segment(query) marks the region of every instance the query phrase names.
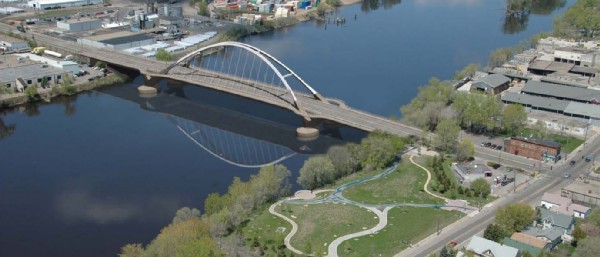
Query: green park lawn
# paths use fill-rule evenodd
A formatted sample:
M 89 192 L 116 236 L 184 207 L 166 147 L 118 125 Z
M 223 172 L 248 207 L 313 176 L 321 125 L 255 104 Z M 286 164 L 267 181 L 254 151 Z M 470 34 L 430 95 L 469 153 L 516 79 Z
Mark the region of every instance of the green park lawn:
M 246 240 L 246 244 L 250 247 L 253 247 L 254 239 L 255 237 L 261 246 L 269 245 L 269 246 L 278 246 L 282 244 L 285 237 L 290 231 L 292 227 L 289 223 L 282 219 L 269 213 L 268 208 L 266 208 L 260 212 L 254 215 L 245 225 L 242 229 L 242 232 Z M 271 252 L 273 248 L 269 247 L 266 253 L 268 256 Z
M 276 210 L 295 221 L 298 225 L 298 232 L 291 238 L 291 244 L 296 248 L 304 252 L 313 252 L 320 256 L 327 252 L 327 246 L 337 237 L 361 231 L 368 228 L 375 226 L 379 221 L 376 215 L 369 210 L 355 206 L 329 203 L 330 204 L 306 205 L 282 204 Z
M 392 256 L 400 252 L 411 244 L 414 244 L 426 237 L 436 232 L 438 224 L 442 228 L 454 222 L 465 215 L 457 211 L 447 211 L 439 209 L 429 208 L 407 207 L 396 207 L 388 212 L 388 224 L 384 229 L 373 235 L 356 238 L 343 242 L 338 249 L 339 256 L 357 257 L 370 256 Z
M 385 177 L 381 178 L 348 188 L 342 193 L 346 198 L 363 203 L 378 204 L 401 203 L 441 203 L 440 199 L 434 197 L 428 194 L 423 190 L 423 186 L 427 179 L 427 175 L 425 171 L 413 164 L 408 160 L 404 160 L 396 170 Z

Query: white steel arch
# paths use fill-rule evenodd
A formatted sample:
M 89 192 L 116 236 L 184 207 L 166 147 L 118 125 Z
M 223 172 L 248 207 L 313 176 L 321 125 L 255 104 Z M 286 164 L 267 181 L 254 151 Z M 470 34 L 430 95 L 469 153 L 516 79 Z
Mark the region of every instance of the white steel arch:
M 323 100 L 323 99 L 319 93 L 311 87 L 301 78 L 287 66 L 277 59 L 269 54 L 253 46 L 247 44 L 236 42 L 232 42 L 221 42 L 198 49 L 185 55 L 162 71 L 163 74 L 167 74 L 171 69 L 180 64 L 186 62 L 191 58 L 199 54 L 208 49 L 228 46 L 240 48 L 249 52 L 260 58 L 264 63 L 268 65 L 281 81 L 293 98 L 294 104 L 296 108 L 300 108 L 297 97 L 287 81 L 287 77 L 292 76 L 299 81 L 300 81 L 303 86 L 311 92 L 316 99 Z M 284 75 L 276 68 L 274 62 L 290 73 Z

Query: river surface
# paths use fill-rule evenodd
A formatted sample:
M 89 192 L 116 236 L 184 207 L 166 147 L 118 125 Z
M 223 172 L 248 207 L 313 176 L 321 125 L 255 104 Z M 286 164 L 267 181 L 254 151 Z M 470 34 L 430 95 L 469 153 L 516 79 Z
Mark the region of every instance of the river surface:
M 127 243 L 148 243 L 172 218 L 176 210 L 183 206 L 202 208 L 203 199 L 211 192 L 225 192 L 234 175 L 247 180 L 263 164 L 280 161 L 296 175 L 304 160 L 312 154 L 325 152 L 328 146 L 358 140 L 365 134 L 349 128 L 335 128 L 325 131 L 316 142 L 300 142 L 293 135 L 301 120 L 289 112 L 236 97 L 183 85 L 164 85 L 159 97 L 147 99 L 138 97 L 135 89 L 143 81 L 138 77 L 131 83 L 46 104 L 23 107 L 0 114 L 0 256 L 115 256 L 121 246 Z M 495 48 L 514 45 L 536 33 L 551 30 L 551 15 L 530 15 L 526 23 L 504 25 L 502 13 L 504 0 L 415 0 L 411 1 L 376 1 L 339 8 L 333 17 L 345 17 L 344 25 L 310 22 L 244 39 L 283 61 L 323 95 L 342 99 L 352 106 L 385 116 L 399 115 L 399 107 L 408 102 L 431 76 L 448 77 L 470 62 L 485 63 L 490 52 Z M 552 14 L 565 10 L 559 7 Z

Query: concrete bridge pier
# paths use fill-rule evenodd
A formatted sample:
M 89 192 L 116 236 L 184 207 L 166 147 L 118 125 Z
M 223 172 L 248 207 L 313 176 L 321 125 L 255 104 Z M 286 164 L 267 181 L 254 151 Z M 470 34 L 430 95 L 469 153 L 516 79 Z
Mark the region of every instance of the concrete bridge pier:
M 296 135 L 298 140 L 303 141 L 312 141 L 318 138 L 320 132 L 318 128 L 318 124 L 314 119 L 312 120 L 308 120 L 303 118 L 303 126 L 296 129 Z
M 156 96 L 158 92 L 160 87 L 159 83 L 161 78 L 157 77 L 153 77 L 149 75 L 145 75 L 143 76 L 144 80 L 144 85 L 138 87 L 138 92 L 141 97 L 152 97 Z

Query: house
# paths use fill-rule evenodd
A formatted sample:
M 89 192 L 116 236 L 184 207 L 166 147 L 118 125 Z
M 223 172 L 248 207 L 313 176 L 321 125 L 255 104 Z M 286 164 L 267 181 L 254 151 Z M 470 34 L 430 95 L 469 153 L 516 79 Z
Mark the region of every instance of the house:
M 542 160 L 550 162 L 554 162 L 558 161 L 560 154 L 561 145 L 557 142 L 532 138 L 518 137 L 512 137 L 504 141 L 504 146 L 505 152 L 526 157 L 531 158 L 537 160 Z
M 544 228 L 552 227 L 556 227 L 560 228 L 564 230 L 566 234 L 570 235 L 570 234 L 574 228 L 575 220 L 573 216 L 566 215 L 562 213 L 556 211 L 548 210 L 540 207 L 541 223 Z
M 555 212 L 558 212 L 566 215 L 571 216 L 578 218 L 584 218 L 590 213 L 590 208 L 588 207 L 573 203 L 571 199 L 555 194 L 545 193 L 542 198 L 540 206 Z
M 486 76 L 485 76 L 476 81 L 472 83 L 471 87 L 471 91 L 477 91 L 486 93 L 494 95 L 498 94 L 504 91 L 509 88 L 510 79 L 504 75 L 498 74 L 491 74 Z
M 473 236 L 471 240 L 467 246 L 466 245 L 466 250 L 473 252 L 475 256 L 484 257 L 519 257 L 520 255 L 518 249 L 505 245 L 477 236 Z M 456 257 L 461 257 L 465 256 L 465 253 L 459 252 Z
M 538 256 L 540 252 L 545 250 L 549 250 L 550 245 L 543 240 L 534 236 L 530 235 L 524 233 L 516 232 L 509 238 L 505 238 L 503 242 L 506 245 L 519 249 L 521 253 L 528 252 L 534 256 Z
M 551 250 L 557 245 L 562 242 L 562 237 L 564 234 L 564 230 L 560 228 L 556 227 L 545 228 L 535 227 L 529 227 L 523 231 L 523 233 L 537 238 L 545 242 L 545 249 Z
M 454 172 L 455 176 L 460 183 L 470 184 L 473 181 L 479 178 L 490 177 L 492 176 L 492 172 L 490 168 L 484 164 L 462 163 L 452 163 L 452 169 Z

